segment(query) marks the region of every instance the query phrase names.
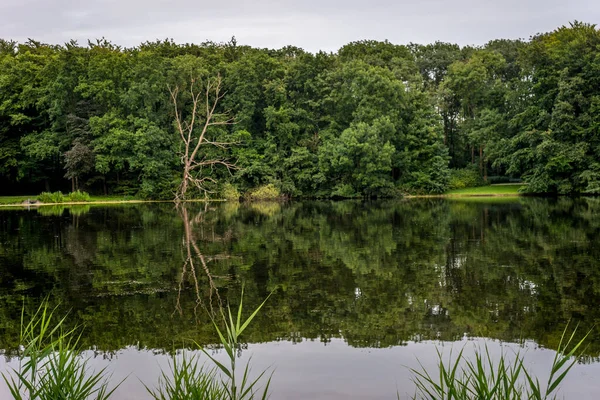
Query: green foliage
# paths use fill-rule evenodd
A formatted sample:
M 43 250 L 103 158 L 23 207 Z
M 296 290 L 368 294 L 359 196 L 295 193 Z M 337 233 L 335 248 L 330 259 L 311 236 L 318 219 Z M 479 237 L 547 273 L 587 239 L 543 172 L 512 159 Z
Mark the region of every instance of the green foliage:
M 488 185 L 473 187 L 468 187 L 461 189 L 453 189 L 445 193 L 454 196 L 454 195 L 461 196 L 519 196 L 523 192 L 527 185 L 517 184 L 496 184 L 494 185 Z
M 268 184 L 250 190 L 245 194 L 245 198 L 249 200 L 271 200 L 280 198 L 281 194 L 278 188 L 273 184 Z
M 232 201 L 237 201 L 241 198 L 241 194 L 240 193 L 236 187 L 230 183 L 225 183 L 227 184 L 224 184 L 221 190 L 221 197 L 224 199 Z
M 351 180 L 350 167 L 360 180 L 353 189 L 357 196 L 388 196 L 397 192 L 396 186 L 410 183 L 423 192 L 445 188 L 446 157 L 441 138 L 440 122 L 431 101 L 422 89 L 417 67 L 409 49 L 386 42 L 367 41 L 348 44 L 336 54 L 310 54 L 292 47 L 276 51 L 247 48 L 233 52 L 230 44 L 177 45 L 169 41 L 143 44 L 126 50 L 103 39 L 81 47 L 72 41 L 63 46 L 50 46 L 32 41 L 15 47 L 12 55 L 2 57 L 0 72 L 0 172 L 12 186 L 19 184 L 63 188 L 69 184 L 93 193 L 120 193 L 146 198 L 171 198 L 181 181 L 180 140 L 172 118 L 173 112 L 167 88 L 186 83 L 191 75 L 207 78 L 221 74 L 226 95 L 215 111 L 220 114 L 230 110 L 236 125 L 209 127 L 210 142 L 235 141 L 231 159 L 240 167 L 231 180 L 241 192 L 275 182 L 282 194 L 294 196 L 330 196 L 345 193 L 335 188 L 339 174 L 346 174 L 344 180 Z M 217 183 L 211 190 L 230 179 L 225 171 L 206 167 L 202 172 L 207 181 Z M 346 152 L 356 160 L 334 160 L 332 165 L 322 157 Z M 220 160 L 222 156 L 216 147 L 203 154 L 204 160 Z M 181 93 L 181 109 L 187 112 L 190 99 L 186 91 Z M 384 156 L 381 160 L 376 155 L 380 150 Z
M 198 366 L 199 361 L 196 356 L 189 356 L 183 351 L 180 361 L 176 355 L 174 355 L 171 362 L 169 373 L 162 371 L 159 378 L 158 387 L 154 390 L 146 386 L 148 392 L 154 400 L 196 400 L 200 399 L 215 400 L 227 399 L 225 389 L 219 381 L 217 375 L 216 369 L 206 370 L 204 366 Z
M 260 398 L 264 400 L 268 398 L 268 391 L 271 378 L 267 380 L 261 396 L 259 392 L 259 383 L 267 371 L 262 372 L 254 379 L 250 379 L 250 361 L 245 365 L 241 379 L 236 371 L 237 364 L 237 352 L 241 345 L 240 337 L 267 301 L 270 295 L 242 322 L 244 290 L 242 286 L 241 297 L 237 312 L 233 314 L 229 305 L 224 309 L 220 308 L 218 313 L 222 318 L 225 329 L 220 328 L 215 316 L 211 315 L 213 327 L 228 358 L 228 363 L 223 364 L 214 358 L 206 349 L 199 345 L 204 355 L 215 365 L 214 369 L 206 371 L 204 366 L 198 367 L 199 361 L 197 357 L 187 358 L 184 352 L 181 361 L 177 361 L 177 355 L 173 356 L 171 368 L 171 376 L 162 371 L 158 389 L 152 390 L 146 386 L 147 390 L 155 400 L 170 400 L 174 399 L 189 400 L 203 399 L 218 400 L 222 399 L 233 400 L 240 400 Z
M 110 398 L 116 387 L 108 391 L 108 376 L 104 368 L 97 372 L 90 372 L 87 360 L 82 360 L 77 349 L 79 334 L 76 329 L 64 329 L 65 318 L 59 319 L 55 316 L 56 309 L 50 309 L 48 303 L 44 302 L 26 323 L 24 309 L 22 313 L 20 341 L 22 347 L 19 352 L 19 366 L 10 373 L 2 374 L 14 400 L 54 400 L 58 399 L 87 400 L 91 398 L 98 400 L 104 400 Z
M 459 189 L 482 186 L 486 184 L 476 168 L 469 167 L 461 169 L 454 169 L 450 170 L 450 178 L 449 182 L 448 189 L 452 190 L 455 189 Z
M 239 338 L 252 321 L 257 315 L 272 293 L 244 320 L 242 321 L 244 288 L 242 287 L 240 302 L 236 313 L 234 315 L 228 304 L 224 313 L 221 309 L 225 330 L 220 329 L 219 325 L 215 319 L 211 320 L 224 349 L 227 353 L 229 364 L 227 365 L 221 363 L 211 356 L 207 350 L 203 348 L 202 351 L 216 366 L 225 377 L 221 382 L 224 388 L 227 400 L 239 400 L 259 398 L 263 400 L 268 399 L 268 393 L 271 377 L 269 377 L 260 396 L 259 383 L 267 371 L 262 372 L 252 381 L 249 375 L 250 371 L 250 361 L 247 362 L 244 368 L 241 381 L 238 381 L 238 376 L 236 375 L 237 359 L 236 353 L 241 343 Z
M 53 192 L 55 193 L 44 192 L 39 195 L 37 199 L 42 203 L 50 204 L 52 203 L 75 202 L 87 202 L 91 200 L 90 194 L 78 190 L 67 195 L 65 195 L 61 192 Z
M 90 196 L 88 193 L 84 192 L 77 190 L 79 191 L 72 192 L 65 196 L 65 201 L 72 202 L 86 202 L 90 201 Z
M 557 399 L 556 392 L 559 386 L 571 369 L 577 362 L 582 350 L 581 348 L 589 333 L 577 343 L 573 342 L 577 329 L 567 336 L 567 326 L 564 331 L 552 364 L 549 377 L 545 387 L 541 385 L 538 379 L 530 373 L 524 365 L 524 357 L 517 353 L 512 361 L 502 352 L 498 361 L 493 360 L 486 345 L 484 351 L 476 350 L 474 356 L 474 360 L 466 359 L 463 355 L 464 347 L 454 360 L 451 355 L 448 364 L 444 364 L 442 353 L 438 351 L 439 362 L 438 367 L 438 372 L 431 374 L 423 368 L 419 370 L 412 369 L 415 383 L 417 387 L 417 394 L 413 399 L 424 399 L 441 400 L 445 399 L 462 400 L 476 399 L 481 400 L 509 400 L 525 399 L 536 400 Z
M 61 203 L 65 201 L 65 197 L 60 191 L 52 193 L 48 192 L 43 192 L 38 196 L 38 200 L 43 203 Z
M 358 41 L 347 44 L 334 53 L 309 54 L 293 46 L 274 51 L 230 44 L 177 45 L 171 41 L 146 43 L 134 48 L 122 48 L 102 39 L 82 47 L 73 41 L 59 47 L 31 41 L 20 44 L 8 42 L 0 58 L 0 181 L 20 192 L 80 188 L 91 193 L 123 194 L 152 199 L 170 199 L 182 180 L 182 148 L 168 89 L 188 82 L 189 77 L 223 77 L 223 92 L 227 93 L 214 111 L 219 115 L 230 115 L 236 124 L 208 126 L 209 145 L 203 148 L 201 161 L 191 174 L 202 178 L 212 192 L 228 181 L 242 192 L 274 182 L 283 195 L 295 197 L 388 197 L 403 193 L 438 193 L 461 186 L 464 176 L 448 171 L 475 167 L 481 176 L 508 177 L 525 180 L 529 192 L 557 194 L 600 194 L 599 134 L 600 116 L 600 32 L 595 25 L 576 22 L 525 41 L 497 39 L 477 48 L 446 43 L 404 46 L 382 41 Z M 225 168 L 210 168 L 205 162 L 229 159 L 239 168 L 230 176 Z M 189 117 L 191 98 L 187 91 L 179 91 L 182 121 Z M 222 144 L 227 142 L 237 143 L 224 158 Z

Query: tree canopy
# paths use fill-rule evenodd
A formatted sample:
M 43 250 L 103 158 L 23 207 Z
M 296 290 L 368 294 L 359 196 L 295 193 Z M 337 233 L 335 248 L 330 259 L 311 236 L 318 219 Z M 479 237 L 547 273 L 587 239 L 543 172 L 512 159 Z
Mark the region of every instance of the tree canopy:
M 32 41 L 21 43 L 0 39 L 0 184 L 2 194 L 35 193 L 45 190 L 85 190 L 97 193 L 129 194 L 149 198 L 172 198 L 182 182 L 181 155 L 184 147 L 177 129 L 175 111 L 168 89 L 196 79 L 203 82 L 222 76 L 223 97 L 214 113 L 230 115 L 235 124 L 219 127 L 213 137 L 235 144 L 226 155 L 237 167 L 234 172 L 216 165 L 205 172 L 210 193 L 217 193 L 227 183 L 243 192 L 260 185 L 272 184 L 285 195 L 322 197 L 391 196 L 403 193 L 441 193 L 447 189 L 452 169 L 473 168 L 485 179 L 488 175 L 524 179 L 530 192 L 563 194 L 600 193 L 600 32 L 596 26 L 575 21 L 554 31 L 533 36 L 529 41 L 496 39 L 479 48 L 445 43 L 396 45 L 386 41 L 363 41 L 348 43 L 337 52 L 312 54 L 292 46 L 274 50 L 240 46 L 234 38 L 228 43 L 177 44 L 170 40 L 143 43 L 134 48 L 124 48 L 102 39 L 82 45 L 74 41 L 59 46 Z M 200 159 L 222 159 L 218 148 L 207 146 Z

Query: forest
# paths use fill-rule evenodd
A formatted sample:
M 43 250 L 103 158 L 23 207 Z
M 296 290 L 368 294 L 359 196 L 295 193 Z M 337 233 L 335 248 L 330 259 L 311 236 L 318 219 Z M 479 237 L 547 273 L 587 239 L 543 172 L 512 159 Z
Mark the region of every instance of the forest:
M 347 44 L 334 53 L 311 53 L 292 46 L 274 50 L 239 45 L 234 37 L 227 43 L 178 44 L 170 40 L 147 42 L 128 49 L 103 39 L 82 45 L 74 41 L 59 46 L 30 40 L 24 43 L 0 39 L 0 195 L 37 194 L 43 191 L 85 191 L 98 194 L 116 194 L 152 199 L 172 199 L 182 183 L 185 142 L 177 126 L 195 116 L 194 99 L 213 104 L 221 122 L 208 126 L 193 174 L 204 185 L 189 196 L 219 197 L 224 190 L 246 192 L 267 185 L 288 197 L 392 197 L 407 194 L 442 193 L 468 178 L 477 183 L 523 180 L 527 192 L 553 194 L 599 194 L 600 184 L 600 32 L 595 25 L 575 21 L 548 33 L 537 34 L 526 40 L 494 40 L 480 47 L 444 43 L 399 45 L 384 41 L 360 41 Z M 217 78 L 222 92 L 201 91 Z

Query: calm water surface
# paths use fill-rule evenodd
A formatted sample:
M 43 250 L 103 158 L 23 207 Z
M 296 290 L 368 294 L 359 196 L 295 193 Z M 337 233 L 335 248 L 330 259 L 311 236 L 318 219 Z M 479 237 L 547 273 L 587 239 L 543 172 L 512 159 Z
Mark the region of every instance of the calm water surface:
M 70 209 L 51 207 L 27 210 L 0 209 L 0 347 L 5 356 L 0 362 L 1 372 L 14 365 L 22 305 L 32 310 L 45 297 L 69 314 L 68 323 L 85 325 L 82 342 L 95 367 L 107 366 L 116 379 L 130 375 L 116 394 L 116 399 L 148 399 L 140 380 L 152 386 L 174 350 L 190 347 L 191 339 L 211 347 L 216 342 L 206 310 L 228 302 L 236 306 L 244 282 L 247 310 L 258 305 L 272 291 L 277 290 L 245 334 L 246 344 L 239 354 L 243 360 L 251 356 L 254 369 L 274 368 L 272 399 L 390 399 L 415 393 L 407 367 L 418 367 L 417 356 L 426 367 L 435 367 L 437 347 L 448 354 L 451 348 L 471 351 L 487 343 L 493 353 L 523 351 L 529 367 L 544 379 L 567 321 L 579 323 L 581 333 L 600 325 L 600 199 L 545 199 L 527 198 L 510 200 L 410 200 L 375 202 L 309 202 L 238 204 L 191 204 L 179 209 L 170 204 L 75 207 Z M 577 365 L 563 386 L 562 395 L 569 399 L 595 399 L 600 397 L 600 329 L 593 329 L 584 361 Z M 0 398 L 7 396 L 6 388 L 0 384 Z M 216 357 L 224 356 L 214 347 Z

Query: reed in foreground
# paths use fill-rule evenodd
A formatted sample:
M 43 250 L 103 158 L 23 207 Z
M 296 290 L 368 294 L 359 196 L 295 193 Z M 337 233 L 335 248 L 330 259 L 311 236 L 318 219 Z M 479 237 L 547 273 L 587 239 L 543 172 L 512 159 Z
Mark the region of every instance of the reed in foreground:
M 56 309 L 50 309 L 47 302 L 43 302 L 27 324 L 25 324 L 25 310 L 22 310 L 19 358 L 19 366 L 7 374 L 2 374 L 12 396 L 16 400 L 86 400 L 90 399 L 101 400 L 109 400 L 116 387 L 109 391 L 108 386 L 109 377 L 105 369 L 90 373 L 87 360 L 80 357 L 78 349 L 79 332 L 77 328 L 66 330 L 64 326 L 65 317 L 58 319 L 54 316 Z
M 462 349 L 454 360 L 451 353 L 447 366 L 443 361 L 442 354 L 438 351 L 439 360 L 437 373 L 432 376 L 421 364 L 421 369 L 411 369 L 416 387 L 416 393 L 413 399 L 448 400 L 538 400 L 557 399 L 557 389 L 576 362 L 583 344 L 589 333 L 577 343 L 574 339 L 577 329 L 575 329 L 569 337 L 566 326 L 552 364 L 548 380 L 544 386 L 524 367 L 524 357 L 519 353 L 515 354 L 515 359 L 511 361 L 502 353 L 497 363 L 492 360 L 487 344 L 482 351 L 476 351 L 473 359 L 465 358 Z
M 147 390 L 155 400 L 195 400 L 199 399 L 216 400 L 240 400 L 267 399 L 271 377 L 268 378 L 262 390 L 259 386 L 267 371 L 262 371 L 256 378 L 251 379 L 250 360 L 239 370 L 236 354 L 241 346 L 240 337 L 267 301 L 268 297 L 251 313 L 249 317 L 242 321 L 244 292 L 243 287 L 240 303 L 235 314 L 228 305 L 222 313 L 224 329 L 219 327 L 220 323 L 214 319 L 212 320 L 214 328 L 220 339 L 220 343 L 227 355 L 227 362 L 223 363 L 214 358 L 201 346 L 197 344 L 203 353 L 214 365 L 214 369 L 206 369 L 205 365 L 199 366 L 199 361 L 197 357 L 188 357 L 183 353 L 181 361 L 177 361 L 177 355 L 173 356 L 170 373 L 162 372 L 158 388 L 152 389 L 146 386 Z
M 200 366 L 198 357 L 194 356 L 188 356 L 184 351 L 179 361 L 176 355 L 172 358 L 169 372 L 162 371 L 159 378 L 158 387 L 153 390 L 146 386 L 147 391 L 154 400 L 194 400 L 198 399 L 217 400 L 226 400 L 224 386 L 219 381 L 215 369 L 206 369 L 205 366 Z

